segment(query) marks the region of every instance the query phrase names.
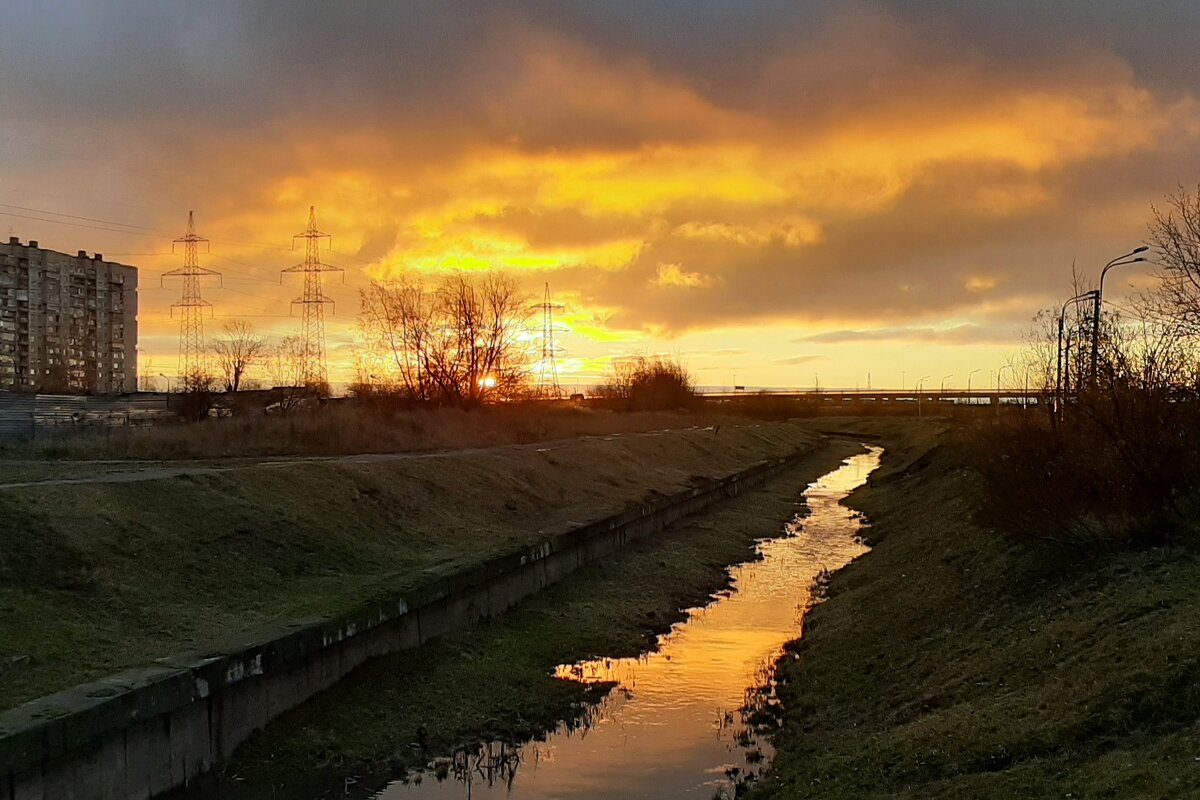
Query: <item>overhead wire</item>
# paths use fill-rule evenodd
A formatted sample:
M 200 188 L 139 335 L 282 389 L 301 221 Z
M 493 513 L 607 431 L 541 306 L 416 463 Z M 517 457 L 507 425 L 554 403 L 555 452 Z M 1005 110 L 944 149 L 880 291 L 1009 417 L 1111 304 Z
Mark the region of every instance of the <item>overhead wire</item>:
M 139 225 L 65 213 L 12 204 L 0 203 L 0 207 L 40 214 L 48 214 L 65 218 L 85 221 L 126 228 L 133 228 L 146 231 L 153 231 L 154 229 L 147 226 Z
M 148 226 L 84 216 L 13 204 L 0 203 L 0 209 L 15 209 L 16 211 L 0 211 L 0 215 L 46 222 L 54 224 L 141 236 L 158 235 L 173 237 L 172 233 Z M 223 237 L 209 237 L 210 241 L 236 244 L 278 250 L 291 250 L 291 247 L 278 244 Z M 29 214 L 17 213 L 21 211 L 30 212 Z M 54 219 L 49 217 L 60 217 L 63 219 Z M 36 214 L 49 216 L 32 216 Z
M 6 216 L 80 228 L 131 235 L 143 236 L 162 235 L 157 231 L 141 231 L 80 223 L 35 216 L 0 210 L 0 216 Z

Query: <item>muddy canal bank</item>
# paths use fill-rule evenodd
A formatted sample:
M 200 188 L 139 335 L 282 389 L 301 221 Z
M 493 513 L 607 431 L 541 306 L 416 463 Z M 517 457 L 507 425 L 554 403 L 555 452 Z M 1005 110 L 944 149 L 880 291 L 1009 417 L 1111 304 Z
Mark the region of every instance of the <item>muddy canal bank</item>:
M 682 522 L 652 544 L 634 546 L 610 564 L 588 568 L 490 623 L 410 651 L 372 661 L 348 680 L 270 726 L 238 752 L 217 787 L 209 784 L 201 797 L 319 797 L 325 779 L 329 790 L 384 785 L 396 775 L 480 738 L 520 741 L 580 714 L 597 689 L 552 676 L 555 666 L 598 656 L 637 656 L 682 616 L 678 609 L 697 606 L 727 583 L 726 565 L 744 560 L 755 540 L 779 532 L 796 511 L 804 486 L 862 448 L 849 441 L 836 440 L 764 488 L 742 496 L 698 518 Z

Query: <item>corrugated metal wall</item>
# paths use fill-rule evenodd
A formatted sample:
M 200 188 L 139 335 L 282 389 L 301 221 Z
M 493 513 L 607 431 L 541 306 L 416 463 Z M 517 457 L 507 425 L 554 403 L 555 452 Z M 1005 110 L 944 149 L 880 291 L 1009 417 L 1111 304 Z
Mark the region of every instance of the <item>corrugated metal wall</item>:
M 134 395 L 92 396 L 53 395 L 0 392 L 0 442 L 33 438 L 44 433 L 65 432 L 83 427 L 102 427 L 146 424 L 169 415 L 166 393 L 141 393 Z
M 33 436 L 34 430 L 34 411 L 36 395 L 4 392 L 0 392 L 0 441 L 7 441 L 27 439 Z

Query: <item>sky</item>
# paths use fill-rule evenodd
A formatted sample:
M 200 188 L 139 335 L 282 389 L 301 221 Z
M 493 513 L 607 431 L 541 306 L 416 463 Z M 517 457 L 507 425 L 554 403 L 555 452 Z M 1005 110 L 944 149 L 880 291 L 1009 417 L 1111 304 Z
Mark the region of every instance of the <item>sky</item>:
M 158 277 L 181 263 L 170 247 L 194 209 L 198 232 L 212 240 L 200 263 L 224 274 L 205 285 L 211 334 L 231 319 L 245 319 L 273 340 L 299 330 L 289 306 L 302 287 L 279 272 L 304 256 L 289 248 L 315 205 L 319 227 L 333 235 L 324 259 L 346 270 L 327 284 L 329 369 L 335 384 L 353 378 L 360 288 L 407 271 L 507 269 L 534 295 L 548 282 L 560 314 L 563 382 L 584 385 L 604 376 L 609 360 L 639 354 L 676 354 L 705 386 L 841 387 L 986 384 L 1019 347 L 1034 313 L 1068 294 L 1073 264 L 1085 275 L 1145 240 L 1152 203 L 1200 180 L 1200 121 L 1195 76 L 1200 74 L 1200 5 L 1193 2 L 837 2 L 702 0 L 691 2 L 311 2 L 14 0 L 0 25 L 0 223 L 13 235 L 71 253 L 82 249 L 139 267 L 141 371 L 172 374 L 178 350 L 178 321 L 168 313 L 181 287 Z M 1115 303 L 1148 274 L 1127 267 L 1105 286 Z

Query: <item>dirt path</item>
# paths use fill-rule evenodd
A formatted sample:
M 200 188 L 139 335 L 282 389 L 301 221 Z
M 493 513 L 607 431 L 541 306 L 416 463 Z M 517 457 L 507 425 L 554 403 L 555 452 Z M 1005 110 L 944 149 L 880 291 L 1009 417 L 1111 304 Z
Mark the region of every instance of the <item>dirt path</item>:
M 113 483 L 128 483 L 169 479 L 185 476 L 211 475 L 251 468 L 287 468 L 301 465 L 322 464 L 356 465 L 496 452 L 549 452 L 582 440 L 614 441 L 623 438 L 633 438 L 667 436 L 693 430 L 715 430 L 711 427 L 612 434 L 516 445 L 503 445 L 487 448 L 471 448 L 425 452 L 371 453 L 340 456 L 305 456 L 262 458 L 240 458 L 198 462 L 133 462 L 143 466 L 136 469 L 120 469 L 128 462 L 112 461 L 90 461 L 28 460 L 0 462 L 0 490 L 22 489 L 40 486 L 62 486 Z M 23 470 L 36 472 L 61 470 L 74 473 L 82 466 L 96 467 L 96 472 L 68 477 L 47 477 L 30 480 L 5 480 L 2 475 Z

